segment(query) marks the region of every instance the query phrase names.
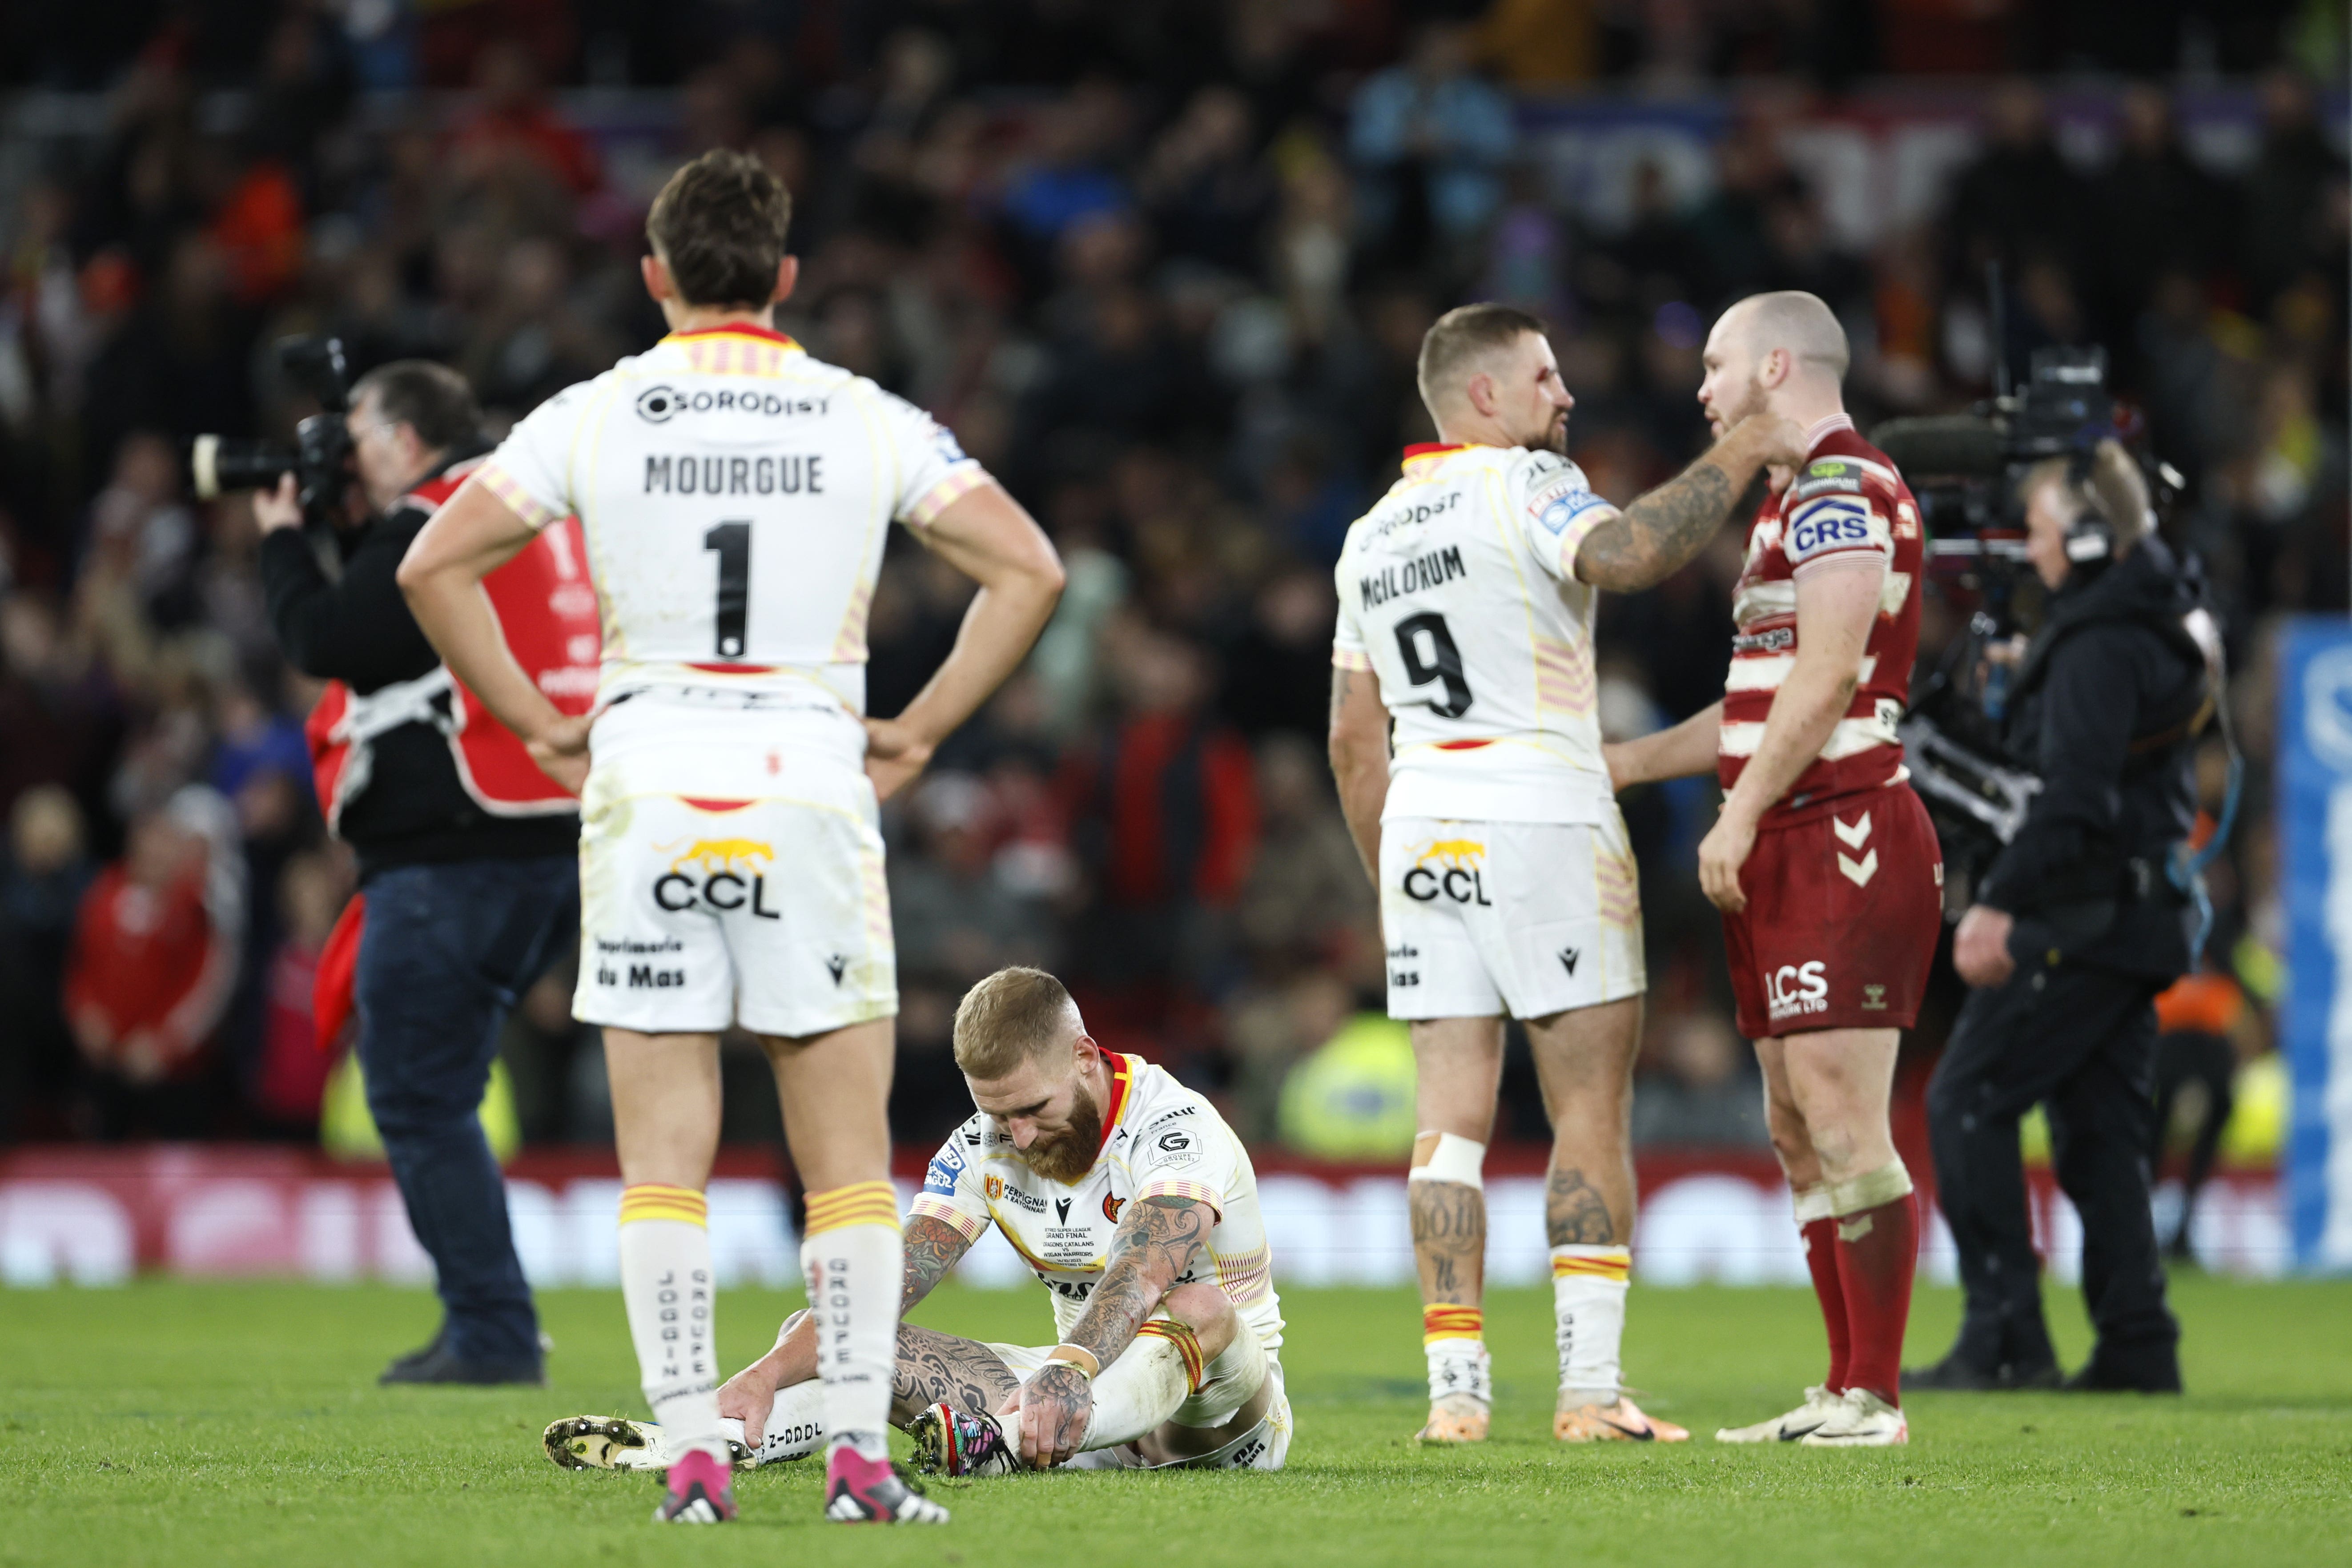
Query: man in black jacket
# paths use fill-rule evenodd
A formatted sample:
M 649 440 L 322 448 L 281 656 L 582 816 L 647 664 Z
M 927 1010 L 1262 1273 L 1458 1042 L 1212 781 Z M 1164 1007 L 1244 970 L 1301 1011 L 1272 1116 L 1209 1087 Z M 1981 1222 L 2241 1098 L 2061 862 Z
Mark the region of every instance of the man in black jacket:
M 335 532 L 341 571 L 331 578 L 303 529 L 292 476 L 254 500 L 263 537 L 259 563 L 272 623 L 285 656 L 308 675 L 346 682 L 361 707 L 375 697 L 376 721 L 361 739 L 366 757 L 347 759 L 335 828 L 356 850 L 367 908 L 354 982 L 368 1101 L 417 1238 L 434 1259 L 446 1319 L 434 1342 L 387 1367 L 384 1383 L 541 1382 L 541 1351 L 535 1309 L 512 1242 L 501 1174 L 477 1118 L 506 1013 L 567 943 L 577 923 L 576 812 L 504 816 L 488 812 L 461 778 L 446 727 L 450 693 L 431 689 L 441 661 L 412 617 L 394 577 L 410 543 L 463 471 L 487 449 L 472 393 L 453 371 L 415 360 L 381 366 L 357 383 L 349 424 L 366 518 Z M 405 710 L 383 698 L 414 694 Z
M 2169 1311 L 2149 1206 L 2155 995 L 2189 967 L 2189 910 L 2168 877 L 2168 860 L 2193 826 L 2192 744 L 2214 698 L 2196 592 L 2161 541 L 2148 532 L 2147 491 L 2128 455 L 2104 442 L 2084 475 L 2060 458 L 2034 468 L 2025 479 L 2031 559 L 2050 593 L 2042 623 L 2017 673 L 2007 727 L 2011 752 L 2043 781 L 2018 833 L 1986 873 L 1955 936 L 1955 966 L 1972 987 L 1927 1093 L 1939 1200 L 1957 1246 L 1968 1306 L 1957 1343 L 1939 1365 L 1906 1375 L 1906 1388 L 2054 1387 L 2060 1379 L 2042 1307 L 2019 1146 L 2019 1119 L 2037 1101 L 2047 1107 L 2056 1177 L 2083 1218 L 2082 1284 L 2098 1342 L 2067 1387 L 2179 1392 L 2178 1323 Z

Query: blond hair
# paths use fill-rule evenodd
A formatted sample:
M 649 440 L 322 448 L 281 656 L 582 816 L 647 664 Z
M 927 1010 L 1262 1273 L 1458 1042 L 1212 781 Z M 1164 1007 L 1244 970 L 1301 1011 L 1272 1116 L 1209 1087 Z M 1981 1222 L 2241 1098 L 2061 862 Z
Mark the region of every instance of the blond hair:
M 1733 307 L 1747 313 L 1741 325 L 1751 360 L 1759 361 L 1773 349 L 1786 349 L 1794 360 L 1810 364 L 1842 380 L 1850 366 L 1850 349 L 1846 332 L 1832 310 L 1816 295 L 1800 290 L 1780 290 L 1748 297 Z
M 1440 416 L 1440 402 L 1452 399 L 1479 362 L 1498 351 L 1508 349 L 1525 333 L 1546 334 L 1546 326 L 1539 318 L 1515 306 L 1483 301 L 1448 310 L 1427 331 L 1419 353 L 1416 379 L 1419 394 L 1434 419 Z
M 2057 456 L 2037 462 L 2026 473 L 2021 493 L 2029 500 L 2045 485 L 2056 485 L 2078 509 L 2091 512 L 2107 523 L 2115 536 L 2115 554 L 2120 559 L 2148 533 L 2152 517 L 2148 489 L 2136 460 L 2119 442 L 2105 438 L 2096 445 L 2087 475 L 2079 480 L 2073 476 L 2071 458 Z
M 959 1068 L 971 1078 L 986 1081 L 1005 1078 L 1025 1064 L 1044 1058 L 1057 1046 L 1068 1047 L 1084 1030 L 1077 1010 L 1064 984 L 1048 973 L 1024 965 L 1002 969 L 975 984 L 959 1003 L 952 1027 L 952 1053 Z

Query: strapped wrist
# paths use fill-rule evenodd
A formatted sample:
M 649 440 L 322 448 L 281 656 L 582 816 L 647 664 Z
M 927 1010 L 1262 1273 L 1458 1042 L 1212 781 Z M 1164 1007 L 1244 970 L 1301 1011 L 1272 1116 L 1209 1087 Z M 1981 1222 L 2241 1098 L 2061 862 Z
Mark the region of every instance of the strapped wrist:
M 1068 1343 L 1057 1344 L 1045 1358 L 1048 1363 L 1059 1363 L 1070 1365 L 1090 1382 L 1100 1371 L 1099 1358 L 1084 1347 Z

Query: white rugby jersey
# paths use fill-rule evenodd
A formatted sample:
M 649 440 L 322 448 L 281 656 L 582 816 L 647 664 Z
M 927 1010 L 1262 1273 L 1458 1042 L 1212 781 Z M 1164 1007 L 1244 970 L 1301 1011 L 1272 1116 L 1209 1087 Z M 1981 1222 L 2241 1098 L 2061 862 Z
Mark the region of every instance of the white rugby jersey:
M 1067 1337 L 1108 1265 L 1111 1237 L 1129 1204 L 1156 1195 L 1193 1199 L 1211 1205 L 1218 1218 L 1205 1247 L 1178 1284 L 1213 1279 L 1272 1352 L 1280 1347 L 1283 1326 L 1252 1164 L 1241 1142 L 1211 1104 L 1159 1067 L 1135 1057 L 1106 1052 L 1112 1079 L 1103 1143 L 1092 1170 L 1073 1185 L 1042 1178 L 1019 1158 L 1012 1139 L 984 1113 L 974 1116 L 950 1136 L 932 1161 L 908 1214 L 944 1222 L 970 1240 L 978 1240 L 993 1222 L 1052 1293 L 1057 1336 Z
M 1592 621 L 1596 590 L 1574 576 L 1575 552 L 1591 529 L 1617 513 L 1572 462 L 1548 450 L 1423 444 L 1406 449 L 1402 478 L 1350 531 L 1335 573 L 1339 607 L 1332 662 L 1339 668 L 1377 673 L 1382 702 L 1393 718 L 1393 757 L 1383 816 L 1582 824 L 1606 821 L 1613 808 L 1596 713 Z
M 988 476 L 929 415 L 848 371 L 814 360 L 788 336 L 751 326 L 732 326 L 668 335 L 649 351 L 553 396 L 523 419 L 479 470 L 480 480 L 534 528 L 575 511 L 582 521 L 603 620 L 599 711 L 621 697 L 649 693 L 751 693 L 761 708 L 829 710 L 835 735 L 849 733 L 839 717 L 864 713 L 866 617 L 890 521 L 920 528 Z

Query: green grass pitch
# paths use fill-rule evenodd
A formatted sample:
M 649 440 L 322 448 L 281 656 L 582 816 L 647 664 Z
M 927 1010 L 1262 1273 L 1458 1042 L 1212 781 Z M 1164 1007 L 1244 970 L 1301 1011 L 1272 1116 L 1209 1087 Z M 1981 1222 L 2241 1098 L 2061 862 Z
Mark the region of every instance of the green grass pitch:
M 556 1415 L 639 1408 L 617 1292 L 554 1291 L 542 1303 L 557 1347 L 547 1390 L 379 1390 L 372 1377 L 383 1360 L 429 1333 L 434 1304 L 420 1290 L 147 1281 L 121 1290 L 0 1293 L 0 1564 L 530 1564 L 537 1568 L 661 1563 L 792 1564 L 1349 1564 L 1472 1563 L 2135 1564 L 2352 1563 L 2352 1282 L 2245 1285 L 2190 1277 L 2176 1282 L 2191 1394 L 2181 1400 L 2043 1394 L 1916 1396 L 1909 1448 L 1871 1452 L 1734 1449 L 1706 1440 L 1716 1426 L 1774 1414 L 1820 1369 L 1819 1329 L 1809 1295 L 1789 1290 L 1635 1289 L 1626 1361 L 1651 1409 L 1699 1434 L 1687 1447 L 1560 1449 L 1548 1438 L 1552 1373 L 1548 1292 L 1497 1292 L 1487 1310 L 1499 1386 L 1494 1440 L 1476 1451 L 1422 1451 L 1408 1440 L 1423 1411 L 1415 1302 L 1393 1291 L 1288 1291 L 1286 1363 L 1298 1429 L 1285 1475 L 1056 1475 L 933 1485 L 957 1516 L 946 1529 L 847 1531 L 817 1520 L 819 1471 L 807 1462 L 738 1479 L 741 1521 L 721 1529 L 656 1530 L 650 1478 L 559 1472 L 540 1453 L 540 1427 Z M 1038 1293 L 944 1290 L 919 1319 L 981 1337 L 1032 1342 L 1049 1331 Z M 731 1366 L 763 1349 L 790 1299 L 740 1290 L 721 1296 L 719 1326 Z M 1922 1290 L 1912 1328 L 1914 1360 L 1940 1352 L 1956 1319 L 1952 1292 Z M 2053 1292 L 2063 1353 L 2078 1358 L 2087 1336 L 2073 1297 Z

